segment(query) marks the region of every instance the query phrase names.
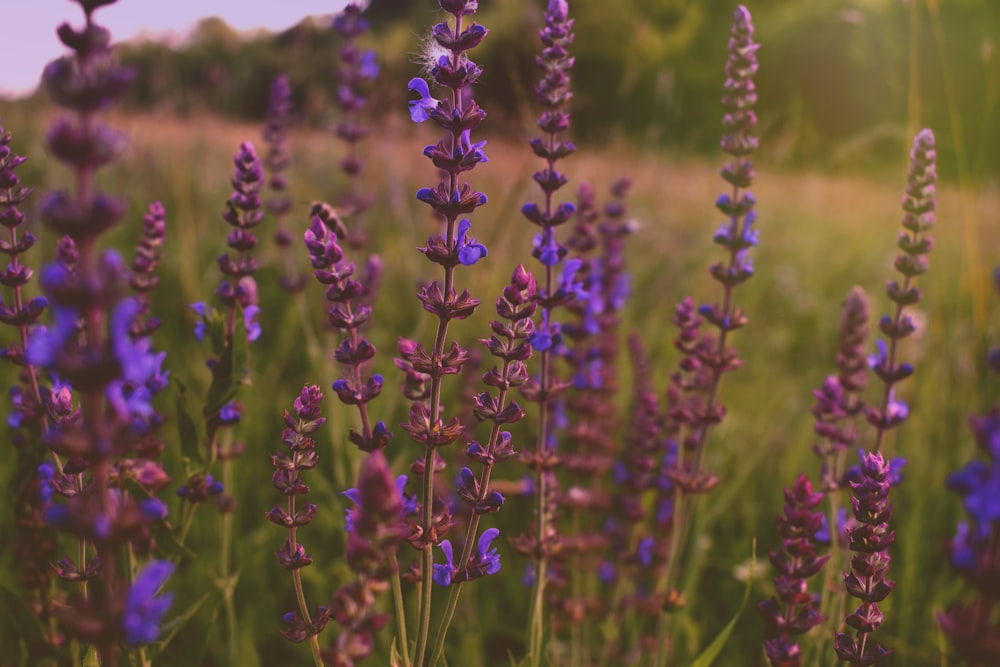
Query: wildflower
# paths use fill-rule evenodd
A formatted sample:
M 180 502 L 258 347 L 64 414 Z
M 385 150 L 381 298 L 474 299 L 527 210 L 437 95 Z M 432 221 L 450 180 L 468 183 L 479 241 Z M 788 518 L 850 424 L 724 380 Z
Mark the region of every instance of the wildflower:
M 489 528 L 483 532 L 478 541 L 476 550 L 469 564 L 466 575 L 469 579 L 495 574 L 501 570 L 500 556 L 496 548 L 491 547 L 493 542 L 499 534 L 499 528 Z
M 445 539 L 439 545 L 445 557 L 445 562 L 441 564 L 434 564 L 433 568 L 434 572 L 433 577 L 434 582 L 442 586 L 450 586 L 456 569 L 454 563 L 452 546 L 450 540 Z
M 860 606 L 845 618 L 846 624 L 857 632 L 854 637 L 846 633 L 837 634 L 834 648 L 840 659 L 856 666 L 877 664 L 892 652 L 867 636 L 881 626 L 884 618 L 877 604 L 886 598 L 896 583 L 885 579 L 890 561 L 888 550 L 894 540 L 895 534 L 889 527 L 893 506 L 888 502 L 890 466 L 880 453 L 868 453 L 862 463 L 863 480 L 851 483 L 853 511 L 858 525 L 849 531 L 850 549 L 857 554 L 851 561 L 852 569 L 844 575 L 844 582 L 849 594 L 861 600 Z
M 173 593 L 157 594 L 174 570 L 174 565 L 166 561 L 150 561 L 136 577 L 127 595 L 122 620 L 126 644 L 131 647 L 152 643 L 158 639 L 161 629 L 162 619 L 173 601 Z
M 471 227 L 471 223 L 468 218 L 463 218 L 459 222 L 456 239 L 458 251 L 458 256 L 460 263 L 467 266 L 471 266 L 487 255 L 487 247 L 473 239 L 466 238 Z
M 411 121 L 419 123 L 428 120 L 430 112 L 436 109 L 441 102 L 431 96 L 428 84 L 423 78 L 415 77 L 408 84 L 408 90 L 417 92 L 421 99 L 409 101 Z

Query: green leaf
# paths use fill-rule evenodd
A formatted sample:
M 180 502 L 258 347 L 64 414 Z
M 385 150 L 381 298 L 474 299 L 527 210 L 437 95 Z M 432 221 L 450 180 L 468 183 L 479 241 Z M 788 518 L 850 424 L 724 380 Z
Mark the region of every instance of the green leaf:
M 233 381 L 239 385 L 250 385 L 249 355 L 249 347 L 243 309 L 237 305 L 234 327 L 232 350 Z
M 171 524 L 165 521 L 157 521 L 152 523 L 150 527 L 151 533 L 155 540 L 157 547 L 164 555 L 180 559 L 189 559 L 196 558 L 197 554 L 179 542 Z
M 741 604 L 735 615 L 716 637 L 691 664 L 691 667 L 710 667 L 723 649 L 748 602 L 753 582 L 756 558 L 756 542 L 754 538 L 752 547 L 750 567 Z
M 184 456 L 200 467 L 204 464 L 204 459 L 200 445 L 200 439 L 195 421 L 191 417 L 186 408 L 186 393 L 187 389 L 184 383 L 176 379 L 171 384 L 177 387 L 175 399 L 175 409 L 181 449 Z
M 235 399 L 240 386 L 249 384 L 249 356 L 246 329 L 241 308 L 237 307 L 234 319 L 234 334 L 229 340 L 224 337 L 214 370 L 212 382 L 207 395 L 203 415 L 207 418 L 215 418 L 221 408 Z
M 169 620 L 163 627 L 163 639 L 156 646 L 160 649 L 155 664 L 172 665 L 200 665 L 207 652 L 210 632 L 217 616 L 221 598 L 217 593 L 206 593 L 180 615 Z M 212 597 L 211 605 L 207 605 L 207 613 L 203 613 L 199 623 L 191 623 L 205 604 Z

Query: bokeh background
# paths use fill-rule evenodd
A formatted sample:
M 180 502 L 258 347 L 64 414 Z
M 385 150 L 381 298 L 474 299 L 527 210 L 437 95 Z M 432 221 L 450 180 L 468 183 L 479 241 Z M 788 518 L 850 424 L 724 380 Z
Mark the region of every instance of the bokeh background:
M 904 352 L 918 370 L 902 389 L 914 415 L 889 443 L 889 453 L 907 457 L 906 482 L 895 492 L 897 541 L 892 568 L 899 585 L 887 604 L 884 638 L 905 665 L 954 664 L 933 614 L 961 595 L 961 582 L 948 569 L 944 548 L 962 511 L 958 499 L 944 488 L 944 476 L 975 454 L 965 419 L 996 401 L 998 385 L 985 371 L 985 350 L 1000 339 L 990 273 L 1000 259 L 1000 130 L 998 126 L 1000 3 L 988 0 L 760 0 L 749 3 L 761 45 L 758 82 L 761 146 L 755 187 L 762 238 L 755 277 L 738 294 L 753 322 L 734 338 L 746 365 L 723 384 L 729 415 L 710 442 L 706 461 L 724 480 L 705 501 L 684 581 L 689 606 L 676 625 L 678 665 L 708 642 L 738 609 L 754 537 L 759 545 L 753 602 L 773 594 L 765 551 L 778 545 L 772 517 L 781 510 L 781 489 L 800 471 L 819 472 L 812 451 L 812 391 L 832 369 L 840 304 L 853 284 L 868 289 L 877 315 L 890 308 L 882 291 L 891 271 L 909 143 L 920 126 L 935 129 L 939 150 L 939 224 L 920 311 L 921 330 Z M 217 18 L 205 18 L 182 39 L 123 43 L 120 58 L 139 69 L 135 85 L 110 121 L 132 138 L 127 157 L 100 177 L 103 188 L 129 198 L 133 219 L 109 240 L 130 255 L 146 204 L 159 198 L 167 208 L 168 236 L 156 305 L 165 327 L 156 335 L 174 379 L 184 381 L 192 397 L 203 395 L 209 379 L 186 304 L 208 298 L 220 278 L 215 264 L 228 227 L 219 219 L 229 192 L 231 157 L 241 140 L 259 140 L 271 80 L 281 72 L 291 77 L 296 107 L 289 178 L 300 224 L 312 199 L 336 200 L 347 186 L 337 167 L 344 149 L 331 133 L 338 42 L 326 18 L 308 18 L 278 33 L 241 33 Z M 640 331 L 649 349 L 654 380 L 662 388 L 677 361 L 669 319 L 675 303 L 686 294 L 711 302 L 717 293 L 705 269 L 719 257 L 710 239 L 718 225 L 720 92 L 732 3 L 713 0 L 570 0 L 577 33 L 572 135 L 581 150 L 564 163 L 572 187 L 590 181 L 602 196 L 618 177 L 634 179 L 628 207 L 638 226 L 627 250 L 634 288 L 621 331 Z M 267 454 L 280 446 L 281 413 L 306 381 L 328 386 L 337 376 L 322 329 L 323 303 L 320 287 L 309 285 L 303 306 L 280 291 L 277 250 L 265 244 L 260 282 L 264 335 L 252 350 L 253 386 L 243 393 L 247 417 L 239 428 L 249 453 L 239 462 L 236 552 L 239 558 L 240 666 L 308 664 L 308 651 L 277 636 L 278 618 L 295 604 L 289 579 L 273 557 L 284 536 L 262 516 L 277 499 Z M 387 269 L 370 337 L 380 351 L 373 365 L 391 387 L 401 379 L 391 360 L 397 335 L 426 340 L 431 327 L 412 294 L 434 271 L 416 250 L 437 227 L 413 191 L 437 180 L 421 151 L 434 134 L 408 121 L 406 82 L 420 71 L 422 35 L 441 16 L 431 0 L 373 0 L 367 12 L 373 28 L 363 43 L 377 50 L 382 69 L 367 110 L 376 135 L 365 145 L 366 185 L 377 197 L 367 217 L 373 250 L 385 258 Z M 475 56 L 486 72 L 475 95 L 490 115 L 481 132 L 491 162 L 474 171 L 472 182 L 491 199 L 475 217 L 475 234 L 491 249 L 488 259 L 460 277 L 488 306 L 518 261 L 530 266 L 532 228 L 518 213 L 521 204 L 539 197 L 529 175 L 540 165 L 524 142 L 535 133 L 534 62 L 544 2 L 483 0 L 477 19 L 492 31 Z M 300 536 L 317 560 L 304 574 L 310 598 L 318 601 L 348 574 L 342 562 L 343 491 L 359 458 L 345 440 L 353 414 L 326 400 L 330 426 L 320 439 L 321 465 L 309 481 L 321 513 Z M 462 623 L 452 634 L 452 664 L 489 667 L 521 655 L 528 592 L 520 587 L 523 562 L 504 545 L 504 581 L 485 580 L 467 588 Z M 185 563 L 172 582 L 178 633 L 158 665 L 226 665 L 219 597 L 212 578 L 217 523 L 208 508 L 190 536 L 191 548 L 210 564 Z M 41 92 L 0 101 L 0 118 L 28 162 L 18 169 L 23 183 L 42 189 L 70 186 L 70 175 L 46 155 L 43 136 L 54 110 Z M 763 623 L 748 607 L 717 665 L 764 665 L 760 645 Z M 0 665 L 16 664 L 23 638 L 0 608 Z M 497 519 L 505 536 L 519 533 L 530 503 L 515 496 Z M 5 546 L 12 515 L 0 510 L 0 584 L 11 586 L 15 575 Z M 403 422 L 407 405 L 389 390 L 374 407 L 390 426 Z M 453 330 L 469 347 L 486 334 L 486 307 Z M 388 455 L 402 472 L 418 453 L 398 428 Z M 183 468 L 176 434 L 168 428 L 167 468 L 180 484 Z M 630 369 L 622 361 L 621 434 L 628 429 Z M 51 258 L 55 238 L 38 228 L 41 241 L 31 261 Z M 387 632 L 370 664 L 386 664 Z M 499 477 L 515 481 L 526 472 L 512 463 Z M 10 479 L 15 468 L 0 457 L 0 479 Z M 466 400 L 455 382 L 448 389 L 455 406 Z M 77 8 L 64 2 L 66 20 L 79 21 Z

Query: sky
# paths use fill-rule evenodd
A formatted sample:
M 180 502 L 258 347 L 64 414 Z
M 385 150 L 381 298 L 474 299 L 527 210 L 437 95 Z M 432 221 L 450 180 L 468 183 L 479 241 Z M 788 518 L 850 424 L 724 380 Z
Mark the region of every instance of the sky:
M 165 36 L 180 40 L 201 18 L 218 16 L 237 30 L 265 29 L 282 30 L 296 24 L 308 15 L 329 15 L 343 8 L 349 0 L 119 0 L 117 4 L 101 7 L 94 12 L 97 22 L 110 29 L 114 42 L 123 41 L 142 35 Z M 47 62 L 65 53 L 66 49 L 56 37 L 55 30 L 60 23 L 67 21 L 76 26 L 83 25 L 83 13 L 78 4 L 70 0 L 0 0 L 0 23 L 4 28 L 0 44 L 0 95 L 19 95 L 29 93 L 37 84 L 42 70 Z

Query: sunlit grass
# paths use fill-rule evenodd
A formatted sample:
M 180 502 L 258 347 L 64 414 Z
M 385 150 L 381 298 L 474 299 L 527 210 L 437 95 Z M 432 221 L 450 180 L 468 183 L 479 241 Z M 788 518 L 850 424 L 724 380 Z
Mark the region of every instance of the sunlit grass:
M 872 178 L 760 169 L 754 187 L 762 239 L 756 258 L 757 277 L 741 290 L 740 302 L 753 321 L 733 340 L 746 362 L 722 390 L 730 414 L 709 440 L 706 461 L 724 480 L 703 504 L 698 520 L 704 535 L 686 578 L 690 605 L 682 625 L 684 650 L 693 651 L 713 637 L 739 604 L 741 586 L 733 572 L 748 559 L 752 537 L 759 541 L 757 599 L 771 592 L 764 550 L 778 546 L 772 517 L 781 510 L 781 490 L 800 470 L 816 475 L 819 463 L 810 451 L 812 390 L 832 369 L 840 302 L 855 283 L 868 289 L 876 316 L 889 308 L 882 288 L 891 274 L 905 172 L 904 155 L 898 172 Z M 891 574 L 900 582 L 887 607 L 886 640 L 908 665 L 940 665 L 933 613 L 953 598 L 955 577 L 946 568 L 942 547 L 953 531 L 960 503 L 943 488 L 944 476 L 973 453 L 965 416 L 990 404 L 998 386 L 986 377 L 983 360 L 989 341 L 998 342 L 997 327 L 976 325 L 977 295 L 990 295 L 988 269 L 998 261 L 1000 193 L 964 193 L 952 184 L 956 175 L 941 174 L 936 242 L 921 304 L 922 329 L 905 351 L 918 371 L 901 389 L 913 405 L 913 418 L 888 442 L 888 453 L 907 457 L 906 483 L 894 492 L 897 537 Z M 186 304 L 209 298 L 219 278 L 214 258 L 223 251 L 226 227 L 220 218 L 228 194 L 231 157 L 241 140 L 259 138 L 260 128 L 210 118 L 122 117 L 111 120 L 132 137 L 127 157 L 102 177 L 104 187 L 131 200 L 130 221 L 111 238 L 129 257 L 147 203 L 160 198 L 167 209 L 166 253 L 154 307 L 165 323 L 155 343 L 167 352 L 172 378 L 186 382 L 195 405 L 210 381 Z M 670 318 L 675 302 L 689 292 L 702 302 L 716 297 L 705 268 L 719 256 L 710 239 L 721 220 L 712 204 L 722 187 L 714 159 L 684 158 L 611 146 L 599 151 L 583 148 L 564 166 L 574 185 L 588 180 L 603 194 L 617 177 L 634 178 L 629 211 L 638 224 L 627 250 L 634 291 L 623 328 L 643 333 L 659 387 L 663 387 L 676 359 Z M 266 266 L 259 276 L 264 336 L 253 348 L 253 389 L 244 393 L 246 456 L 237 463 L 239 603 L 243 665 L 291 664 L 306 655 L 281 640 L 276 631 L 280 615 L 294 605 L 283 572 L 272 556 L 283 537 L 262 515 L 278 498 L 270 483 L 269 453 L 279 445 L 280 415 L 306 381 L 329 386 L 338 372 L 325 355 L 309 354 L 294 302 L 277 288 L 278 269 Z M 382 254 L 387 268 L 369 336 L 380 352 L 373 364 L 392 388 L 401 378 L 391 361 L 397 336 L 427 338 L 427 321 L 413 296 L 418 282 L 432 278 L 416 250 L 437 227 L 412 193 L 433 181 L 433 171 L 421 151 L 432 135 L 393 122 L 367 145 L 368 185 L 378 196 L 367 218 L 372 233 L 371 250 Z M 530 175 L 539 165 L 523 143 L 485 135 L 490 161 L 472 179 L 491 199 L 474 218 L 474 234 L 490 248 L 488 259 L 458 279 L 486 304 L 478 315 L 454 328 L 470 348 L 487 333 L 490 305 L 518 261 L 535 268 L 530 252 L 533 227 L 519 215 L 520 204 L 536 196 Z M 320 441 L 321 471 L 309 480 L 322 511 L 301 536 L 317 563 L 302 573 L 311 599 L 321 600 L 348 574 L 340 558 L 344 477 L 357 458 L 344 443 L 353 414 L 326 400 L 332 426 Z M 507 549 L 502 583 L 484 579 L 464 603 L 479 607 L 474 632 L 456 633 L 455 646 L 484 648 L 465 664 L 502 665 L 508 650 L 517 656 L 527 595 L 518 588 L 522 563 Z M 294 163 L 289 174 L 300 229 L 310 200 L 335 200 L 342 186 L 337 141 L 327 133 L 300 130 L 292 135 Z M 68 175 L 45 156 L 41 141 L 46 115 L 0 107 L 5 127 L 15 133 L 15 149 L 31 158 L 21 180 L 40 189 L 66 185 Z M 747 612 L 719 664 L 760 664 L 761 621 Z M 215 599 L 210 597 L 186 632 L 188 642 L 206 641 L 208 664 L 220 664 L 223 640 L 211 622 Z M 177 613 L 213 588 L 206 568 L 187 568 L 174 581 Z M 391 426 L 403 421 L 406 403 L 389 390 L 371 409 Z M 402 472 L 419 451 L 398 433 L 386 454 Z M 206 521 L 192 532 L 191 547 L 212 561 L 214 521 Z M 184 476 L 175 432 L 169 429 L 166 465 L 178 483 Z M 316 332 L 324 320 L 321 288 L 312 283 L 306 291 Z M 976 211 L 978 246 L 969 247 L 962 198 Z M 500 517 L 512 535 L 521 529 L 514 511 Z M 275 260 L 269 231 L 262 232 L 262 256 Z M 53 240 L 42 231 L 44 242 L 30 260 L 51 252 Z M 518 477 L 526 472 L 512 463 L 502 475 Z M 12 515 L 4 510 L 0 531 L 7 532 Z M 10 583 L 10 565 L 4 562 L 0 581 Z M 627 388 L 628 369 L 623 362 L 620 373 Z

